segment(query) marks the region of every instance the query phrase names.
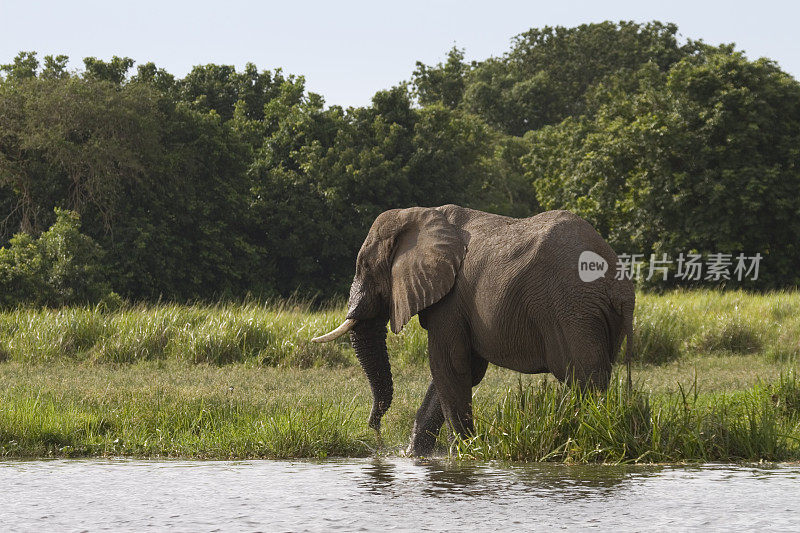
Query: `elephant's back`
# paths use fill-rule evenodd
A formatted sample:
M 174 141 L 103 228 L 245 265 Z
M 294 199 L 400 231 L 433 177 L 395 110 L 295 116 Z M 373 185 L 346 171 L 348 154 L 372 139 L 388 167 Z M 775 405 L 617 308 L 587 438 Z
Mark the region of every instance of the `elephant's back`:
M 634 289 L 630 281 L 617 279 L 618 258 L 615 252 L 589 222 L 568 211 L 549 211 L 521 221 L 521 226 L 529 226 L 530 238 L 527 242 L 522 236 L 525 232 L 519 232 L 518 245 L 528 249 L 522 274 L 510 283 L 510 290 L 526 293 L 533 297 L 547 299 L 553 307 L 556 319 L 570 321 L 582 318 L 582 314 L 592 315 L 597 308 L 604 308 L 613 300 L 612 295 L 625 293 Z M 548 289 L 547 294 L 532 290 L 525 281 L 530 279 L 539 279 Z
M 467 259 L 473 263 L 476 274 L 500 267 L 499 273 L 507 273 L 509 284 L 519 277 L 545 270 L 559 273 L 561 281 L 573 286 L 580 282 L 579 261 L 581 254 L 588 251 L 598 255 L 607 263 L 608 273 L 613 277 L 617 263 L 617 256 L 608 244 L 587 221 L 569 211 L 555 210 L 541 213 L 533 217 L 522 219 L 505 217 L 472 219 L 462 226 L 468 233 Z
M 505 219 L 473 229 L 462 271 L 469 293 L 461 296 L 467 301 L 474 299 L 475 306 L 470 320 L 479 353 L 497 364 L 513 368 L 514 354 L 524 349 L 529 356 L 521 371 L 538 372 L 548 368 L 546 346 L 551 345 L 554 332 L 579 328 L 605 320 L 610 303 L 609 292 L 614 290 L 617 255 L 587 221 L 567 211 L 550 211 L 525 219 Z M 582 253 L 588 251 L 598 255 L 608 264 L 605 276 L 588 282 L 579 276 L 579 261 Z

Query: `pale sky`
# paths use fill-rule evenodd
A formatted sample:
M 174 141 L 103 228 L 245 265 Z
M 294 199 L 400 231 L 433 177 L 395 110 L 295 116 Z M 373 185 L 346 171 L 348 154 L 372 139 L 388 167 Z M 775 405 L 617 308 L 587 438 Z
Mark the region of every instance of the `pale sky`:
M 151 61 L 180 78 L 195 65 L 209 63 L 232 64 L 241 69 L 249 60 L 262 69 L 283 68 L 285 73 L 305 75 L 308 89 L 323 95 L 328 104 L 367 105 L 375 92 L 410 78 L 417 60 L 430 64 L 440 62 L 454 44 L 466 50 L 467 59 L 482 59 L 507 52 L 512 37 L 532 27 L 576 25 L 607 20 L 659 21 L 676 23 L 683 38 L 701 39 L 710 44 L 734 42 L 750 59 L 767 56 L 796 78 L 800 77 L 800 47 L 797 40 L 800 2 L 676 1 L 529 1 L 494 0 L 486 2 L 438 0 L 391 2 L 342 1 L 250 2 L 241 0 L 195 1 L 140 0 L 135 2 L 93 1 L 0 0 L 0 63 L 9 63 L 20 50 L 37 50 L 40 58 L 49 53 L 70 55 L 70 69 L 82 68 L 82 58 L 89 55 L 108 60 L 112 55 L 129 56 L 139 63 Z

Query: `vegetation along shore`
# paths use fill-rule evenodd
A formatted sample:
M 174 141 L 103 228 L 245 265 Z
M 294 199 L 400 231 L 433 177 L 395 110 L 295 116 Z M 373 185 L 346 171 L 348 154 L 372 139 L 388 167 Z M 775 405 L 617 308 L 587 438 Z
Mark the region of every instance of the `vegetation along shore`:
M 401 454 L 407 443 L 415 410 L 428 384 L 426 335 L 415 320 L 399 335 L 389 335 L 389 352 L 395 379 L 395 399 L 384 420 L 380 442 L 366 422 L 371 402 L 369 387 L 347 341 L 318 345 L 309 340 L 341 322 L 344 306 L 316 309 L 307 304 L 283 301 L 270 304 L 173 305 L 161 304 L 9 310 L 0 314 L 0 454 L 5 457 L 112 456 L 219 458 L 285 458 Z M 793 291 L 754 294 L 743 292 L 677 291 L 638 295 L 635 323 L 634 391 L 627 391 L 620 372 L 607 393 L 584 393 L 558 385 L 550 376 L 525 376 L 493 367 L 475 391 L 476 437 L 450 445 L 443 429 L 438 452 L 459 459 L 583 462 L 800 461 L 800 294 Z
M 595 462 L 800 460 L 797 369 L 800 337 L 800 216 L 800 83 L 768 58 L 750 58 L 735 46 L 683 38 L 674 23 L 605 22 L 577 26 L 533 28 L 515 36 L 504 54 L 471 62 L 460 48 L 444 51 L 439 64 L 418 63 L 408 79 L 376 92 L 369 105 L 342 109 L 307 88 L 303 75 L 220 64 L 198 65 L 180 78 L 142 57 L 83 58 L 82 70 L 69 70 L 69 57 L 24 50 L 0 63 L 0 457 L 111 456 L 223 458 L 355 456 L 402 453 L 429 379 L 425 333 L 415 319 L 388 343 L 396 392 L 379 437 L 365 423 L 371 403 L 370 388 L 346 338 L 322 346 L 309 341 L 341 323 L 356 255 L 375 218 L 387 209 L 452 204 L 519 218 L 564 208 L 587 220 L 620 256 L 650 258 L 667 268 L 640 281 L 634 328 L 637 345 L 632 393 L 616 384 L 607 394 L 582 393 L 558 386 L 548 376 L 524 376 L 493 367 L 474 392 L 476 437 L 451 445 L 442 431 L 439 451 L 458 458 Z M 691 256 L 706 265 L 732 262 L 728 275 L 679 276 L 681 260 Z M 737 277 L 737 257 L 759 258 L 760 270 Z

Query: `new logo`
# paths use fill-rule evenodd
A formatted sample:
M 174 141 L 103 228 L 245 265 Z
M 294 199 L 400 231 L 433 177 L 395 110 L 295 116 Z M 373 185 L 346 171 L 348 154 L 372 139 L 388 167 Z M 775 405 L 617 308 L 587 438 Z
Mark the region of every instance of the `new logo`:
M 604 276 L 604 275 L 608 269 L 608 264 L 603 257 L 591 251 L 585 251 L 580 254 L 578 262 L 579 278 L 585 282 L 591 282 Z

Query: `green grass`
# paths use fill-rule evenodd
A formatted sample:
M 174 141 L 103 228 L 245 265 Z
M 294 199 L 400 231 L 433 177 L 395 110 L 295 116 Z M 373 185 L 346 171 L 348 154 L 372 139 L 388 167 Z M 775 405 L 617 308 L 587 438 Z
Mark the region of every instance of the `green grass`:
M 0 398 L 0 454 L 10 456 L 73 456 L 96 455 L 174 456 L 203 458 L 363 456 L 372 452 L 361 423 L 354 420 L 357 395 L 348 394 L 362 384 L 353 370 L 337 374 L 339 387 L 323 386 L 324 393 L 309 393 L 314 380 L 324 381 L 331 376 L 318 370 L 260 369 L 234 365 L 222 368 L 173 362 L 162 364 L 145 362 L 121 367 L 106 365 L 42 365 L 34 367 L 12 363 L 3 368 Z
M 349 366 L 356 364 L 353 352 L 346 341 L 320 345 L 309 342 L 311 338 L 338 325 L 345 316 L 344 306 L 314 312 L 304 303 L 280 302 L 271 304 L 179 305 L 132 306 L 109 312 L 88 308 L 44 309 L 21 309 L 0 313 L 0 360 L 43 362 L 58 360 L 85 361 L 100 363 L 128 363 L 144 360 L 178 360 L 219 365 L 239 363 L 286 367 Z M 782 362 L 800 358 L 800 292 L 774 292 L 761 295 L 735 291 L 677 291 L 660 295 L 638 294 L 634 325 L 638 360 L 646 363 L 659 364 L 704 354 L 760 354 Z M 389 337 L 389 350 L 401 364 L 423 364 L 426 359 L 426 335 L 415 319 L 398 335 Z
M 369 388 L 347 341 L 319 345 L 309 339 L 338 325 L 345 309 L 312 310 L 301 302 L 275 304 L 130 306 L 112 312 L 79 307 L 54 310 L 20 309 L 0 313 L 0 457 L 113 456 L 220 458 L 359 456 L 402 453 L 408 441 L 414 415 L 428 383 L 426 335 L 415 320 L 399 335 L 389 335 L 389 350 L 395 378 L 395 399 L 383 422 L 381 443 L 366 424 L 371 402 Z M 557 385 L 551 377 L 527 376 L 492 367 L 474 393 L 477 436 L 450 447 L 444 431 L 440 437 L 441 451 L 462 459 L 585 462 L 644 462 L 800 460 L 800 380 L 797 373 L 800 356 L 800 292 L 780 292 L 761 295 L 700 291 L 638 296 L 635 329 L 638 357 L 634 367 L 635 392 L 629 393 L 616 384 L 607 394 L 585 393 Z
M 800 294 L 796 291 L 785 291 L 762 294 L 753 294 L 740 291 L 677 291 L 661 295 L 639 294 L 637 298 L 634 327 L 639 360 L 648 363 L 661 363 L 699 354 L 731 353 L 736 354 L 757 353 L 779 360 L 797 360 L 800 356 Z
M 777 387 L 759 385 L 743 391 L 702 396 L 694 383 L 688 388 L 679 387 L 677 394 L 654 396 L 635 389 L 629 392 L 622 381 L 617 379 L 605 394 L 587 392 L 546 381 L 539 385 L 520 386 L 507 392 L 495 408 L 477 419 L 476 437 L 454 443 L 454 452 L 459 458 L 486 460 L 553 461 L 572 463 L 602 462 L 606 463 L 714 461 L 781 461 L 800 458 L 800 428 L 797 423 L 795 405 L 799 389 L 795 374 L 783 378 Z
M 18 309 L 0 314 L 0 359 L 35 363 L 62 360 L 102 363 L 129 363 L 145 360 L 178 360 L 219 365 L 241 363 L 274 366 L 308 367 L 323 365 L 352 365 L 355 361 L 352 351 L 346 343 L 316 345 L 309 340 L 321 331 L 335 327 L 342 319 L 343 309 L 311 312 L 306 304 L 279 303 L 265 306 L 252 304 L 238 305 L 178 305 L 134 306 L 111 312 L 105 312 L 89 308 L 39 309 Z

